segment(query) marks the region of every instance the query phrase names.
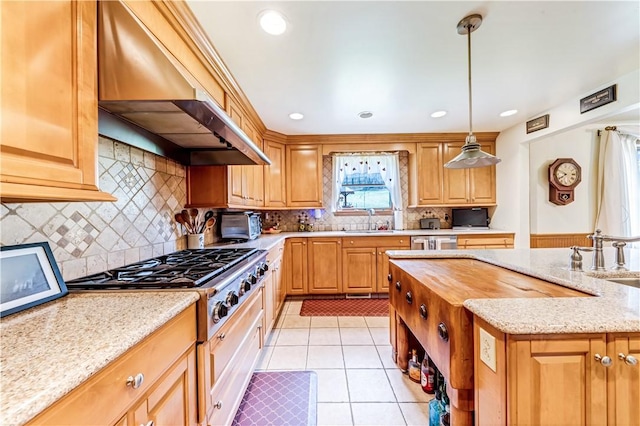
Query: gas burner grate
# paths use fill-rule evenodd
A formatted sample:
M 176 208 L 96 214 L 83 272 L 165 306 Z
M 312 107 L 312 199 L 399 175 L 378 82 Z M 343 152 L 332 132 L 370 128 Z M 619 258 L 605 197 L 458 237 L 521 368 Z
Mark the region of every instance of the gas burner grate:
M 184 250 L 116 268 L 100 273 L 72 280 L 66 282 L 68 289 L 86 289 L 165 288 L 187 288 L 198 287 L 231 268 L 256 253 L 258 249 L 223 248 L 213 249 Z

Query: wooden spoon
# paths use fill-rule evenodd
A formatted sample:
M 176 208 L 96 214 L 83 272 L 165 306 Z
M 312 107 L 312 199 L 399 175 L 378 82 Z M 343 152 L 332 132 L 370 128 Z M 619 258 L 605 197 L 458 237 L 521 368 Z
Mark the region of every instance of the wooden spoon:
M 188 232 L 192 234 L 196 232 L 195 231 L 192 227 L 191 224 L 191 219 L 189 214 L 187 210 L 186 209 L 181 211 L 182 218 L 185 223 L 185 225 L 187 228 Z
M 212 217 L 208 219 L 205 224 L 205 229 L 209 230 L 209 229 L 213 227 L 216 221 L 215 218 Z
M 186 228 L 187 232 L 191 233 L 189 227 L 185 221 L 183 217 L 182 213 L 176 213 L 174 217 L 176 221 L 182 225 Z
M 199 213 L 198 209 L 194 208 L 193 208 L 189 210 L 189 215 L 190 213 L 192 227 L 194 230 L 194 231 L 198 229 L 199 228 L 197 218 Z
M 203 221 L 199 230 L 200 233 L 204 232 L 205 227 L 208 220 L 213 217 L 214 214 L 213 211 L 209 210 L 205 213 Z

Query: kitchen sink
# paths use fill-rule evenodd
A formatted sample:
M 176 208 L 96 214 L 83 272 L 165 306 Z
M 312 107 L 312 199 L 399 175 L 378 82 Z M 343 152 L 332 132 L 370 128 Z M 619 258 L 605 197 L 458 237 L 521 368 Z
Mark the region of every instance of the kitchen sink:
M 625 277 L 621 278 L 611 278 L 605 279 L 608 281 L 626 285 L 638 288 L 640 288 L 640 277 Z
M 376 233 L 374 234 L 383 233 L 392 233 L 395 231 L 391 230 L 346 230 L 343 232 L 350 233 Z

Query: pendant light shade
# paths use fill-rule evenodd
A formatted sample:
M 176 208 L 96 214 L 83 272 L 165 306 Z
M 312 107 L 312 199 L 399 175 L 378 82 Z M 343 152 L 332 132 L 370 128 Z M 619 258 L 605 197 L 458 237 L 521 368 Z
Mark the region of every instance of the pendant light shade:
M 461 149 L 461 153 L 444 165 L 445 168 L 457 169 L 474 168 L 494 165 L 500 162 L 500 159 L 492 155 L 481 150 L 472 129 L 472 97 L 471 74 L 471 33 L 477 29 L 482 24 L 482 16 L 478 14 L 474 14 L 464 18 L 458 23 L 457 28 L 458 33 L 462 35 L 467 35 L 468 41 L 468 78 L 469 100 L 469 135 L 465 138 L 465 143 Z

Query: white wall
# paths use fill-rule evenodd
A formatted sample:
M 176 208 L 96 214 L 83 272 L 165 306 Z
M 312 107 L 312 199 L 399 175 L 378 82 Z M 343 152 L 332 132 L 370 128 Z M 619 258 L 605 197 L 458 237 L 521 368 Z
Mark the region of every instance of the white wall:
M 574 158 L 581 164 L 584 176 L 591 176 L 595 141 L 593 123 L 607 123 L 609 119 L 621 113 L 638 110 L 640 106 L 640 68 L 613 81 L 607 82 L 584 93 L 578 94 L 572 99 L 547 111 L 542 111 L 534 117 L 528 117 L 521 123 L 501 132 L 496 141 L 496 154 L 503 161 L 496 166 L 497 188 L 497 207 L 492 219 L 492 227 L 516 232 L 515 248 L 529 248 L 529 233 L 552 233 L 591 232 L 593 227 L 594 195 L 589 194 L 592 183 L 584 180 L 577 188 L 576 201 L 570 205 L 556 208 L 548 202 L 548 195 L 543 193 L 546 180 L 542 173 L 553 159 L 565 156 Z M 611 103 L 582 114 L 579 110 L 579 99 L 617 83 L 617 101 Z M 550 114 L 549 128 L 526 135 L 526 121 L 545 114 Z M 530 162 L 530 150 L 534 152 Z M 585 228 L 590 220 L 591 226 Z

